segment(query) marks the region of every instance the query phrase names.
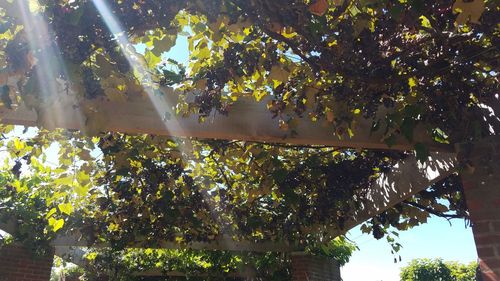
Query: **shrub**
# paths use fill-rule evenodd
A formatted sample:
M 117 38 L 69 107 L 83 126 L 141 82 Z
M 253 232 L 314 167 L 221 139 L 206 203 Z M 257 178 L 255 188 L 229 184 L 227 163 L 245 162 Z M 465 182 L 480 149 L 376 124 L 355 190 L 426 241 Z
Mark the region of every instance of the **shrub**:
M 456 262 L 445 262 L 441 259 L 413 259 L 407 266 L 402 268 L 400 275 L 401 281 L 427 281 L 431 280 L 436 281 L 476 281 L 476 274 L 477 263 L 473 262 L 467 265 Z

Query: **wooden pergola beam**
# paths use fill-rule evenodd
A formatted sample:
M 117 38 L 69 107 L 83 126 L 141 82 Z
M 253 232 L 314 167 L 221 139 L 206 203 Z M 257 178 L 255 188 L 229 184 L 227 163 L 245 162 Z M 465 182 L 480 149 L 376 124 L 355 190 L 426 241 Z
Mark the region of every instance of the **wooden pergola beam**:
M 206 139 L 254 141 L 274 143 L 283 143 L 301 145 L 324 145 L 340 147 L 371 149 L 413 150 L 415 142 L 425 144 L 432 151 L 453 151 L 452 146 L 435 143 L 424 128 L 417 128 L 414 134 L 414 141 L 410 142 L 401 136 L 394 140 L 394 144 L 389 147 L 384 141 L 384 127 L 372 133 L 373 121 L 358 117 L 352 122 L 353 138 L 346 135 L 339 136 L 334 134 L 334 125 L 325 121 L 312 122 L 308 117 L 300 118 L 297 126 L 286 130 L 280 129 L 280 119 L 287 120 L 286 114 L 274 118 L 272 114 L 267 107 L 270 99 L 259 102 L 252 100 L 239 100 L 232 105 L 228 116 L 213 113 L 201 124 L 197 116 L 179 117 L 174 113 L 179 94 L 170 89 L 162 89 L 161 93 L 148 95 L 124 101 L 110 101 L 105 99 L 85 100 L 76 98 L 74 93 L 61 92 L 49 102 L 46 102 L 36 110 L 28 108 L 22 104 L 13 109 L 0 108 L 0 122 L 6 124 L 33 126 L 43 125 L 48 128 L 61 128 L 95 132 L 95 130 L 129 133 L 148 134 Z M 380 111 L 378 115 L 379 120 L 384 118 L 387 112 Z
M 238 252 L 295 252 L 304 248 L 298 245 L 293 245 L 288 243 L 271 241 L 267 242 L 239 241 L 235 241 L 229 237 L 222 237 L 209 242 L 192 242 L 185 244 L 181 244 L 169 241 L 160 241 L 156 246 L 152 246 L 146 243 L 138 242 L 127 246 L 127 248 L 136 249 L 152 248 L 163 249 L 181 250 L 183 249 L 206 250 L 218 250 Z M 57 237 L 51 244 L 53 247 L 87 247 L 104 248 L 109 247 L 109 243 L 103 243 L 91 244 L 83 237 L 78 233 Z
M 367 196 L 369 200 L 370 204 L 364 206 L 353 215 L 352 219 L 346 222 L 346 229 L 341 235 L 370 218 L 409 198 L 426 189 L 433 184 L 457 172 L 457 161 L 455 153 L 433 152 L 426 163 L 420 163 L 413 156 L 406 159 L 392 168 L 390 173 L 384 174 L 377 180 L 377 184 L 370 190 Z
M 395 167 L 391 172 L 384 174 L 368 192 L 368 197 L 372 204 L 367 204 L 361 209 L 356 211 L 353 215 L 351 219 L 347 221 L 343 230 L 331 229 L 330 233 L 336 233 L 340 235 L 345 233 L 359 224 L 427 188 L 434 183 L 451 175 L 456 171 L 456 161 L 454 153 L 435 152 L 431 154 L 430 160 L 423 164 L 419 164 L 413 156 L 404 160 Z M 158 244 L 157 248 L 172 249 L 220 250 L 234 251 L 267 252 L 293 252 L 303 250 L 303 246 L 296 244 L 268 241 L 270 242 L 235 241 L 228 237 L 224 237 L 215 241 L 209 242 L 194 242 L 182 245 L 174 242 L 164 241 Z M 71 246 L 82 247 L 86 247 L 91 245 L 82 235 L 78 233 L 59 237 L 52 242 L 52 245 L 56 247 L 67 247 Z M 128 247 L 132 248 L 149 248 L 145 243 L 139 242 Z M 107 244 L 98 244 L 91 247 L 105 247 L 110 246 Z

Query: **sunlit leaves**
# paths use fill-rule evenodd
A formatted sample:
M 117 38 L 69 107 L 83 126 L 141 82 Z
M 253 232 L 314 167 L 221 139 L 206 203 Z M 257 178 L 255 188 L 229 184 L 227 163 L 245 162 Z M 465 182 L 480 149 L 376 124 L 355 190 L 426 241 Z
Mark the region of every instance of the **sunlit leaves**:
M 52 226 L 52 231 L 56 232 L 61 229 L 64 225 L 64 219 L 56 219 L 52 217 L 51 216 L 48 220 L 48 223 L 51 228 Z
M 73 207 L 71 203 L 63 203 L 58 205 L 58 209 L 64 214 L 69 215 L 71 215 L 73 211 Z
M 104 98 L 114 102 L 125 102 L 144 95 L 144 87 L 177 89 L 175 111 L 180 115 L 194 114 L 207 121 L 215 114 L 239 114 L 230 103 L 248 97 L 265 103 L 285 136 L 293 136 L 298 123 L 307 118 L 323 124 L 325 129 L 340 137 L 353 137 L 357 118 L 375 119 L 373 129 L 384 134 L 382 139 L 389 147 L 402 137 L 413 145 L 418 159 L 422 162 L 428 159 L 428 148 L 416 140 L 415 130 L 421 127 L 437 142 L 445 144 L 480 138 L 489 133 L 489 124 L 477 123 L 485 116 L 480 105 L 495 96 L 495 51 L 498 10 L 488 1 L 446 3 L 418 1 L 187 1 L 110 1 L 109 6 L 124 30 L 118 34 L 111 34 L 104 21 L 87 1 L 67 6 L 68 2 L 45 1 L 43 12 L 51 31 L 47 37 L 59 50 L 68 71 L 56 76 L 75 92 L 78 101 Z M 93 142 L 74 132 L 41 133 L 29 141 L 14 137 L 5 141 L 9 158 L 5 162 L 6 197 L 39 205 L 10 206 L 26 220 L 34 220 L 26 210 L 38 210 L 52 232 L 70 226 L 76 213 L 95 223 L 89 231 L 99 239 L 115 241 L 117 247 L 145 236 L 149 241 L 167 240 L 185 243 L 195 240 L 212 240 L 223 232 L 242 239 L 260 239 L 312 241 L 322 238 L 323 226 L 330 225 L 340 228 L 351 210 L 362 201 L 364 188 L 404 156 L 320 147 L 300 147 L 238 142 L 177 140 L 148 136 L 128 136 L 114 133 L 98 134 L 114 114 L 104 114 L 83 101 L 79 107 L 86 122 L 85 134 L 98 136 Z M 40 95 L 40 88 L 48 81 L 37 81 L 30 57 L 30 46 L 16 22 L 2 15 L 1 50 L 7 71 L 23 69 L 19 95 L 27 107 L 46 118 L 43 104 L 59 97 Z M 399 227 L 405 229 L 426 220 L 428 213 L 405 207 L 377 220 L 366 230 L 380 237 L 387 234 L 381 224 L 400 221 L 398 214 L 406 214 Z M 188 37 L 189 61 L 164 61 L 179 36 Z M 52 143 L 58 143 L 57 161 L 49 165 L 43 151 L 49 149 Z M 3 88 L 2 101 L 7 108 L 16 102 Z M 443 205 L 422 201 L 438 211 L 445 211 Z M 175 119 L 174 112 L 161 113 L 165 120 Z M 459 13 L 457 30 L 453 10 Z

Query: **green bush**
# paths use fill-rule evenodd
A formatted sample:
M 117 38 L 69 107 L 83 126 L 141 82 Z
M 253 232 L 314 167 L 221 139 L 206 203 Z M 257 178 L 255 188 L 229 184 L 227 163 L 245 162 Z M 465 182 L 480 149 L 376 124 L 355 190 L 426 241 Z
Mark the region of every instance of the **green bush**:
M 401 281 L 476 281 L 476 274 L 477 263 L 473 262 L 467 265 L 456 262 L 445 262 L 441 259 L 413 259 L 407 266 L 402 268 L 400 275 Z

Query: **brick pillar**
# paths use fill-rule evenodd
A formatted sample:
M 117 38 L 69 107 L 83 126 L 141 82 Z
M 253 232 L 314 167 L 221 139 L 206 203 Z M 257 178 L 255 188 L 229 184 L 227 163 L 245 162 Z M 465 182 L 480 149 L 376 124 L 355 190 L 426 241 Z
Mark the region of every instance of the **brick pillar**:
M 36 257 L 33 253 L 22 246 L 18 245 L 8 245 L 0 249 L 0 281 L 50 281 L 51 269 L 53 262 L 53 254 L 45 257 Z
M 464 167 L 461 176 L 467 204 L 473 225 L 473 229 L 474 237 L 479 258 L 483 281 L 496 281 L 500 280 L 500 136 L 494 136 L 470 145 L 460 145 L 457 150 L 459 160 Z
M 314 256 L 304 253 L 301 252 L 297 253 L 292 253 L 291 257 L 292 261 L 292 281 L 341 281 L 340 271 L 340 267 L 338 263 L 334 260 L 329 258 Z

